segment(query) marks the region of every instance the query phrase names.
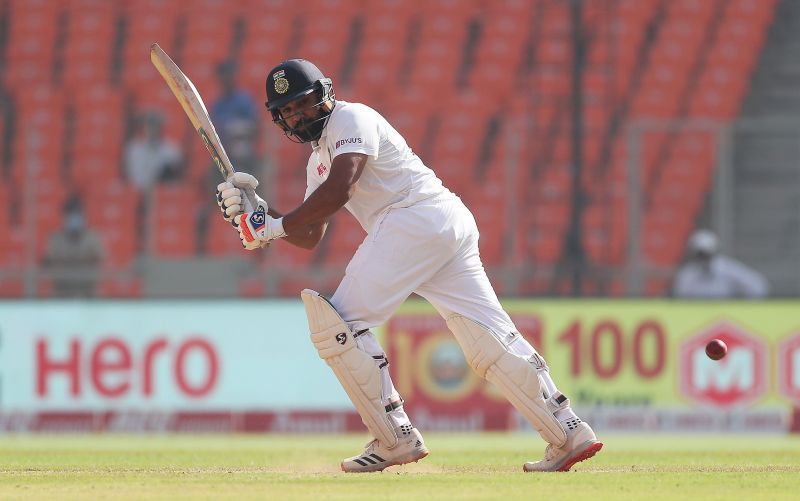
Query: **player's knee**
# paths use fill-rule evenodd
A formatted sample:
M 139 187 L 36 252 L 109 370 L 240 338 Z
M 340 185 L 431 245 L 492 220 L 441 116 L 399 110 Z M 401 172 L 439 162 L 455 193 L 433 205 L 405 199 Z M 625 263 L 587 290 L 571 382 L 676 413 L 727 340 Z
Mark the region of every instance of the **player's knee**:
M 487 327 L 481 325 L 474 321 L 462 316 L 458 315 L 447 319 L 447 325 L 456 338 L 464 353 L 466 361 L 477 374 L 485 378 L 488 370 L 508 351 Z
M 311 339 L 318 351 L 321 358 L 326 359 L 339 355 L 355 347 L 353 335 L 348 326 L 327 299 L 311 289 L 305 289 L 301 293 L 309 323 L 309 329 L 311 333 Z

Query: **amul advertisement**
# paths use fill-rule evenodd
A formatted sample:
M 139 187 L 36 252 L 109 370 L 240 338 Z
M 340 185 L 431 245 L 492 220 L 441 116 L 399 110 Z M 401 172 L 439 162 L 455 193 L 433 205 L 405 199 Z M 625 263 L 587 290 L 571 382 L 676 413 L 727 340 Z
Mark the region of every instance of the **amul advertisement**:
M 799 426 L 793 409 L 800 404 L 800 304 L 788 302 L 736 303 L 628 301 L 525 301 L 504 301 L 518 328 L 547 360 L 553 380 L 584 418 L 602 429 L 625 431 L 777 431 Z M 503 429 L 527 426 L 493 387 L 472 373 L 443 322 L 427 304 L 410 302 L 387 324 L 387 349 L 397 387 L 406 398 L 409 412 L 421 426 L 437 429 Z M 714 338 L 723 341 L 729 348 L 725 357 L 715 362 L 705 354 L 706 344 Z

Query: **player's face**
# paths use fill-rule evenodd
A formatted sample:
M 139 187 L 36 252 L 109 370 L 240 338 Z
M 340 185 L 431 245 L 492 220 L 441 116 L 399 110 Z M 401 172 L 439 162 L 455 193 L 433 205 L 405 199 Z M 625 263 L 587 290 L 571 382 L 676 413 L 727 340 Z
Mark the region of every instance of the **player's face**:
M 312 93 L 290 102 L 284 106 L 279 108 L 279 112 L 289 127 L 296 129 L 315 120 L 321 116 L 321 110 L 316 105 L 319 101 L 319 97 L 316 92 Z

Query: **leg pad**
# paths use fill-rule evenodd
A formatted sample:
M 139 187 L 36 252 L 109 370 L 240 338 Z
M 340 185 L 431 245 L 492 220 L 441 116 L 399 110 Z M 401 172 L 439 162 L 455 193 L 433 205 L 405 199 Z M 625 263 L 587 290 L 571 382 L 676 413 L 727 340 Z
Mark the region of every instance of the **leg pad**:
M 456 315 L 447 319 L 448 328 L 452 331 L 461 347 L 470 366 L 482 377 L 493 383 L 514 406 L 532 425 L 548 443 L 561 447 L 567 439 L 565 430 L 548 407 L 543 395 L 541 382 L 535 367 L 531 362 L 510 352 L 499 336 L 487 327 L 460 315 Z
M 381 400 L 382 392 L 382 384 L 380 370 L 371 356 L 358 348 L 352 332 L 346 323 L 327 300 L 317 292 L 306 288 L 301 295 L 307 314 L 312 341 L 317 349 L 321 358 L 329 365 L 340 382 L 371 433 L 387 448 L 392 448 L 397 445 L 398 439 Z

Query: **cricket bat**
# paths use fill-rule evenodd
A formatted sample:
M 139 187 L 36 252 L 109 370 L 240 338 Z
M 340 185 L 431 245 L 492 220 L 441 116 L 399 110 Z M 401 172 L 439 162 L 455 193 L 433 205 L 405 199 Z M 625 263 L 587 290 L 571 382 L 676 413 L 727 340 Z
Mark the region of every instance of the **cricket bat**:
M 150 54 L 151 61 L 164 79 L 181 105 L 193 126 L 202 139 L 221 175 L 225 179 L 233 175 L 235 171 L 223 147 L 212 123 L 202 99 L 194 85 L 175 63 L 160 47 L 157 42 L 151 45 Z

